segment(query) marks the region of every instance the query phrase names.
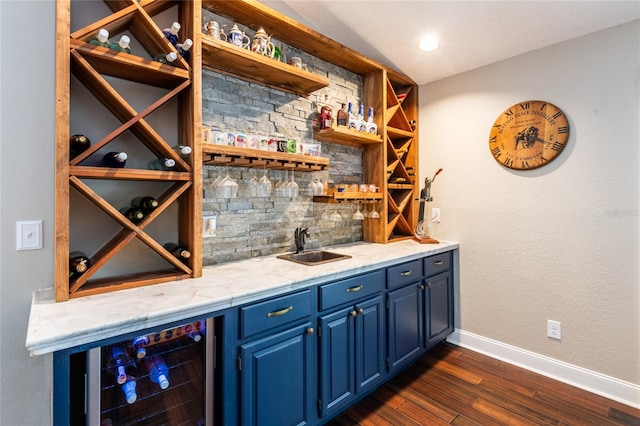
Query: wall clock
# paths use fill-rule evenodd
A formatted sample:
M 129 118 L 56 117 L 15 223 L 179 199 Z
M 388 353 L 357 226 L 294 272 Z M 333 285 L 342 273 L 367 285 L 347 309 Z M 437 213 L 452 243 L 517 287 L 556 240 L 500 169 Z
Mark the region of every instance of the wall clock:
M 489 141 L 489 148 L 496 161 L 509 168 L 519 170 L 525 170 L 534 169 L 546 165 L 556 158 L 564 148 L 568 140 L 569 134 L 569 127 L 567 118 L 559 108 L 548 102 L 536 100 L 530 100 L 515 104 L 503 111 L 495 121 L 491 130 Z

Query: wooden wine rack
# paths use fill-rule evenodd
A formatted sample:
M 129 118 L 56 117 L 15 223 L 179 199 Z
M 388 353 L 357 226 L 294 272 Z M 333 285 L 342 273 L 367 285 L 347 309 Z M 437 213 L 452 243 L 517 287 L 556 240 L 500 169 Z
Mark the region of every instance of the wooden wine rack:
M 201 68 L 200 31 L 194 31 L 201 23 L 201 1 L 132 0 L 104 1 L 112 13 L 73 32 L 70 28 L 73 1 L 57 0 L 56 81 L 57 100 L 56 111 L 56 224 L 55 295 L 56 301 L 110 291 L 193 277 L 201 276 L 201 202 L 202 184 L 200 179 L 202 163 L 200 145 L 201 107 Z M 70 190 L 78 193 L 119 225 L 121 229 L 94 253 L 88 253 L 92 263 L 84 274 L 69 279 L 70 230 L 75 226 L 69 220 L 74 206 L 70 205 Z M 88 150 L 73 159 L 69 156 L 70 114 L 74 101 L 71 97 L 70 82 L 72 77 L 81 83 L 121 124 L 92 144 Z M 90 44 L 89 40 L 102 28 L 108 29 L 111 39 L 123 32 L 131 33 L 150 57 L 177 50 L 165 38 L 153 17 L 174 8 L 182 25 L 180 38 L 192 38 L 191 61 L 187 62 L 179 54 L 175 66 L 162 64 L 139 55 L 123 53 Z M 167 183 L 169 188 L 157 197 L 159 206 L 138 224 L 132 223 L 86 182 L 93 179 L 116 181 L 146 181 Z M 117 169 L 84 165 L 83 161 L 97 153 L 125 132 L 129 132 L 156 157 L 172 158 L 177 164 L 172 172 L 130 168 Z M 96 279 L 94 275 L 135 238 L 166 261 L 166 268 L 133 273 L 124 272 Z M 144 229 L 175 203 L 178 207 L 177 231 L 179 243 L 188 247 L 193 255 L 185 264 L 163 248 L 163 244 L 150 236 Z M 179 144 L 193 147 L 189 159 L 182 159 L 171 147 L 177 143 L 168 143 L 147 120 L 148 116 L 169 102 L 178 103 L 176 122 Z M 167 90 L 166 94 L 138 112 L 109 82 L 110 77 Z M 95 3 L 96 10 L 103 5 Z

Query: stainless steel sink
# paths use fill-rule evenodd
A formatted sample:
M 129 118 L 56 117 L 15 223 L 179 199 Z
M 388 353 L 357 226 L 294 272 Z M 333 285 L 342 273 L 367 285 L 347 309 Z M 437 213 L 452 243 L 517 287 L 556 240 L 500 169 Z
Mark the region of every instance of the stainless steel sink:
M 316 265 L 331 262 L 352 258 L 351 256 L 320 250 L 306 252 L 285 254 L 276 256 L 277 258 L 287 260 L 301 264 L 308 265 Z

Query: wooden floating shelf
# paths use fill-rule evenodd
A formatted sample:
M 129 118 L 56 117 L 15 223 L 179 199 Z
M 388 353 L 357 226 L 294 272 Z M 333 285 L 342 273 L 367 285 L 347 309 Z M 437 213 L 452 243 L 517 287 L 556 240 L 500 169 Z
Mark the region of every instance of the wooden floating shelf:
M 362 201 L 365 202 L 381 202 L 384 196 L 380 193 L 347 192 L 335 192 L 331 195 L 316 196 L 312 197 L 314 202 L 329 203 L 354 202 Z
M 314 130 L 314 138 L 321 141 L 357 146 L 371 144 L 378 144 L 382 143 L 382 139 L 380 135 L 376 135 L 357 131 L 343 126 L 335 126 L 330 129 L 320 130 Z
M 317 157 L 298 154 L 294 154 L 259 150 L 247 148 L 230 147 L 221 145 L 202 144 L 203 160 L 203 164 L 207 165 L 275 169 L 273 170 L 291 170 L 305 172 L 323 171 L 328 169 L 329 165 L 329 159 L 324 157 Z
M 293 66 L 236 46 L 204 34 L 202 34 L 202 64 L 204 68 L 239 78 L 306 97 L 313 92 L 329 85 L 328 79 Z

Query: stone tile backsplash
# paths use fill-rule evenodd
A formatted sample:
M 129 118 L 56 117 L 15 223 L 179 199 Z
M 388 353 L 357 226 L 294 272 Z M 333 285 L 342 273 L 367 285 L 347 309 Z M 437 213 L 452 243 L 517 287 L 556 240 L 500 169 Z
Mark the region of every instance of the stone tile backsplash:
M 294 178 L 300 189 L 300 196 L 294 199 L 287 197 L 250 198 L 246 196 L 246 184 L 255 174 L 259 178 L 265 173 L 262 169 L 210 166 L 203 166 L 203 216 L 216 216 L 216 236 L 203 238 L 203 264 L 208 265 L 295 250 L 293 238 L 294 229 L 299 226 L 310 228 L 306 248 L 311 249 L 362 240 L 362 222 L 350 219 L 358 206 L 347 204 L 336 205 L 344 220 L 338 222 L 322 219 L 322 214 L 327 208 L 330 213 L 336 208 L 335 204 L 314 203 L 306 187 L 316 177 L 322 180 L 329 179 L 337 183 L 361 183 L 363 174 L 361 148 L 322 142 L 322 155 L 330 160 L 329 171 L 313 173 L 294 172 Z M 311 72 L 327 77 L 330 81 L 329 87 L 313 93 L 306 98 L 206 70 L 203 71 L 203 125 L 219 127 L 223 129 L 269 135 L 277 133 L 299 140 L 313 140 L 312 118 L 327 97 L 327 102 L 333 109 L 334 115 L 343 103 L 353 102 L 355 111 L 362 98 L 362 77 L 283 44 L 283 51 L 286 56 L 300 56 Z M 219 175 L 224 177 L 227 173 L 239 183 L 239 197 L 232 199 L 215 198 L 210 184 Z M 290 177 L 285 171 L 267 170 L 273 185 Z M 217 16 L 205 13 L 205 20 L 214 19 L 230 28 L 232 24 Z M 254 33 L 248 30 L 248 35 L 252 37 Z

